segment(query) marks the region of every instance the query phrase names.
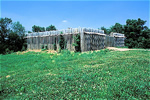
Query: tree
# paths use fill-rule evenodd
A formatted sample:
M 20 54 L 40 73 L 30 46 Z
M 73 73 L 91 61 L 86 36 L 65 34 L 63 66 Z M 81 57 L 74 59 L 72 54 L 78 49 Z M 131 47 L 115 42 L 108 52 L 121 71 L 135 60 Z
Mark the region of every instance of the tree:
M 30 31 L 28 31 L 28 33 L 33 33 Z
M 32 25 L 32 31 L 35 32 L 44 32 L 45 30 L 45 28 L 43 27 L 38 26 L 34 25 L 33 27 Z M 47 27 L 46 26 L 46 31 L 49 31 L 56 30 L 56 27 L 52 25 L 51 25 Z
M 12 36 L 14 36 L 18 35 L 18 38 L 16 38 L 16 42 L 17 44 L 16 48 L 19 48 L 14 51 L 19 51 L 23 49 L 21 48 L 27 48 L 26 39 L 23 37 L 27 36 L 25 34 L 25 27 L 21 26 L 23 25 L 19 23 L 21 22 L 14 22 L 12 25 L 12 31 L 10 35 L 15 34 L 17 34 Z M 12 39 L 10 38 L 12 37 L 8 38 L 8 39 Z
M 8 34 L 10 31 L 10 26 L 12 22 L 13 21 L 9 18 L 5 18 L 7 17 L 3 18 L 0 18 L 0 43 L 4 43 L 6 41 Z
M 124 26 L 118 23 L 115 23 L 115 25 L 111 27 L 110 28 L 111 32 L 123 33 L 124 35 Z
M 132 47 L 137 48 L 150 48 L 150 38 L 149 40 L 150 36 L 150 29 L 147 28 L 149 27 L 143 25 L 147 22 L 143 20 L 142 21 L 139 17 L 138 20 L 129 19 L 126 21 L 126 25 L 124 26 L 125 28 L 125 37 L 126 35 L 125 45 L 129 47 L 130 48 L 134 48 Z
M 16 21 L 18 22 L 14 22 L 12 25 L 12 31 L 17 34 L 21 37 L 24 37 L 25 33 L 24 35 L 25 31 L 25 27 L 21 26 L 23 25 L 19 23 L 21 22 Z
M 43 27 L 38 26 L 34 25 L 33 27 L 32 25 L 32 31 L 35 32 L 44 32 L 45 30 L 45 28 Z
M 56 30 L 56 27 L 52 25 L 51 25 L 47 27 L 46 26 L 46 31 L 49 31 Z
M 7 17 L 3 18 L 0 18 L 0 53 L 5 53 L 6 47 L 7 49 L 6 40 L 8 39 L 8 35 L 10 31 L 10 26 L 12 22 L 13 21 L 9 18 L 5 18 Z
M 35 32 L 40 32 L 40 27 L 35 25 L 33 26 L 32 27 L 32 31 Z
M 44 32 L 45 30 L 45 28 L 44 27 L 40 27 L 40 32 Z
M 21 48 L 26 48 L 26 40 L 24 39 L 25 33 L 25 28 L 18 22 L 12 23 L 12 20 L 9 18 L 1 18 L 0 21 L 0 53 L 3 54 L 4 54 L 11 51 L 19 51 L 23 49 Z
M 17 34 L 12 31 L 11 31 L 8 36 L 7 44 L 5 45 L 7 45 L 7 49 L 10 51 L 16 52 L 17 51 L 21 50 L 22 49 L 22 45 L 20 44 L 21 42 L 21 40 L 18 34 Z
M 106 29 L 104 26 L 100 28 L 102 29 L 100 30 L 104 30 L 105 35 L 106 34 L 110 34 L 110 29 Z

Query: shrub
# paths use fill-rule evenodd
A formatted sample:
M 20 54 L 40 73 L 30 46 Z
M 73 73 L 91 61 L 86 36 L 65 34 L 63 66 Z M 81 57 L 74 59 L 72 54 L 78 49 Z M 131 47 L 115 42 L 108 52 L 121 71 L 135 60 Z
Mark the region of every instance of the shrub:
M 55 51 L 56 50 L 57 50 L 56 42 L 56 38 L 55 36 L 55 40 L 53 46 Z
M 25 51 L 27 49 L 25 48 L 27 47 L 23 46 L 21 51 Z
M 48 46 L 46 44 L 44 49 L 48 50 Z
M 77 34 L 74 38 L 73 36 L 75 43 L 73 43 L 73 46 L 75 46 L 75 52 L 81 52 L 80 41 L 80 34 Z
M 42 52 L 43 51 L 48 50 L 48 49 L 47 45 L 44 46 L 43 44 L 41 47 Z
M 65 40 L 62 34 L 64 33 L 61 32 L 60 36 L 59 45 L 61 50 L 63 50 L 65 47 Z
M 43 46 L 42 44 L 41 49 L 44 49 L 44 45 Z

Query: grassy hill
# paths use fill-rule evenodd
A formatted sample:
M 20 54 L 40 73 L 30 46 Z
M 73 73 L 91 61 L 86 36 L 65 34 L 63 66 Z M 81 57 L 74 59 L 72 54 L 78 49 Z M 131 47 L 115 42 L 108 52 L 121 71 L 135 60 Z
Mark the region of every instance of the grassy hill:
M 150 72 L 150 51 L 144 50 L 122 51 L 124 52 L 116 51 L 110 51 L 106 49 L 105 50 L 83 53 L 75 53 L 67 51 L 66 50 L 58 54 L 36 52 L 28 52 L 23 54 L 21 53 L 16 53 L 5 55 L 0 55 L 0 68 L 1 66 L 0 81 L 1 85 L 0 90 L 0 99 L 50 99 L 87 99 L 85 98 L 92 99 L 149 99 L 150 94 L 149 90 Z

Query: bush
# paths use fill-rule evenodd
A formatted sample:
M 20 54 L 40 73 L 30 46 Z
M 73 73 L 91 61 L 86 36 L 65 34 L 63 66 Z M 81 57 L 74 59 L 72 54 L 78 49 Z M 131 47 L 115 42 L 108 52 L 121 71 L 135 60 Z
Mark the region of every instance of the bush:
M 64 50 L 62 50 L 61 53 L 63 54 L 67 54 L 68 55 L 72 53 L 68 50 L 66 49 Z
M 62 34 L 63 34 L 61 31 L 59 43 L 60 49 L 62 49 L 62 51 L 65 47 L 65 40 Z
M 55 51 L 56 50 L 57 50 L 56 42 L 56 38 L 55 36 L 55 40 L 53 46 Z
M 48 50 L 48 46 L 46 45 L 45 44 L 45 49 Z
M 52 45 L 54 46 L 54 50 L 57 50 L 57 47 L 55 43 Z
M 41 49 L 44 49 L 44 45 L 43 46 L 42 44 Z
M 48 49 L 47 45 L 43 46 L 45 45 L 42 45 L 41 50 L 43 51 L 48 50 Z
M 13 53 L 13 50 L 9 50 L 9 48 L 5 49 L 5 54 L 9 54 Z
M 75 52 L 81 52 L 80 41 L 80 34 L 78 34 L 74 37 L 73 37 L 75 41 L 75 43 L 73 43 L 73 46 L 75 46 Z
M 25 51 L 26 50 L 25 46 L 23 46 L 21 51 Z

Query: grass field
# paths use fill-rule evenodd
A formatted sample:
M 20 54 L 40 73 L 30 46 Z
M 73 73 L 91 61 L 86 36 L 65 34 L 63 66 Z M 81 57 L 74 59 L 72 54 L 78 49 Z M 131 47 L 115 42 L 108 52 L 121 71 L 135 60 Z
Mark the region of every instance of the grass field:
M 84 53 L 75 53 L 67 51 L 63 51 L 62 53 L 56 54 L 58 53 L 53 54 L 33 52 L 28 52 L 23 54 L 21 53 L 16 53 L 5 55 L 0 55 L 0 68 L 1 66 L 0 81 L 1 85 L 0 90 L 0 99 L 36 99 L 34 100 L 41 99 L 150 99 L 150 88 L 149 84 L 150 80 L 150 51 L 145 50 L 119 51 L 110 51 L 107 49 L 103 50 Z

